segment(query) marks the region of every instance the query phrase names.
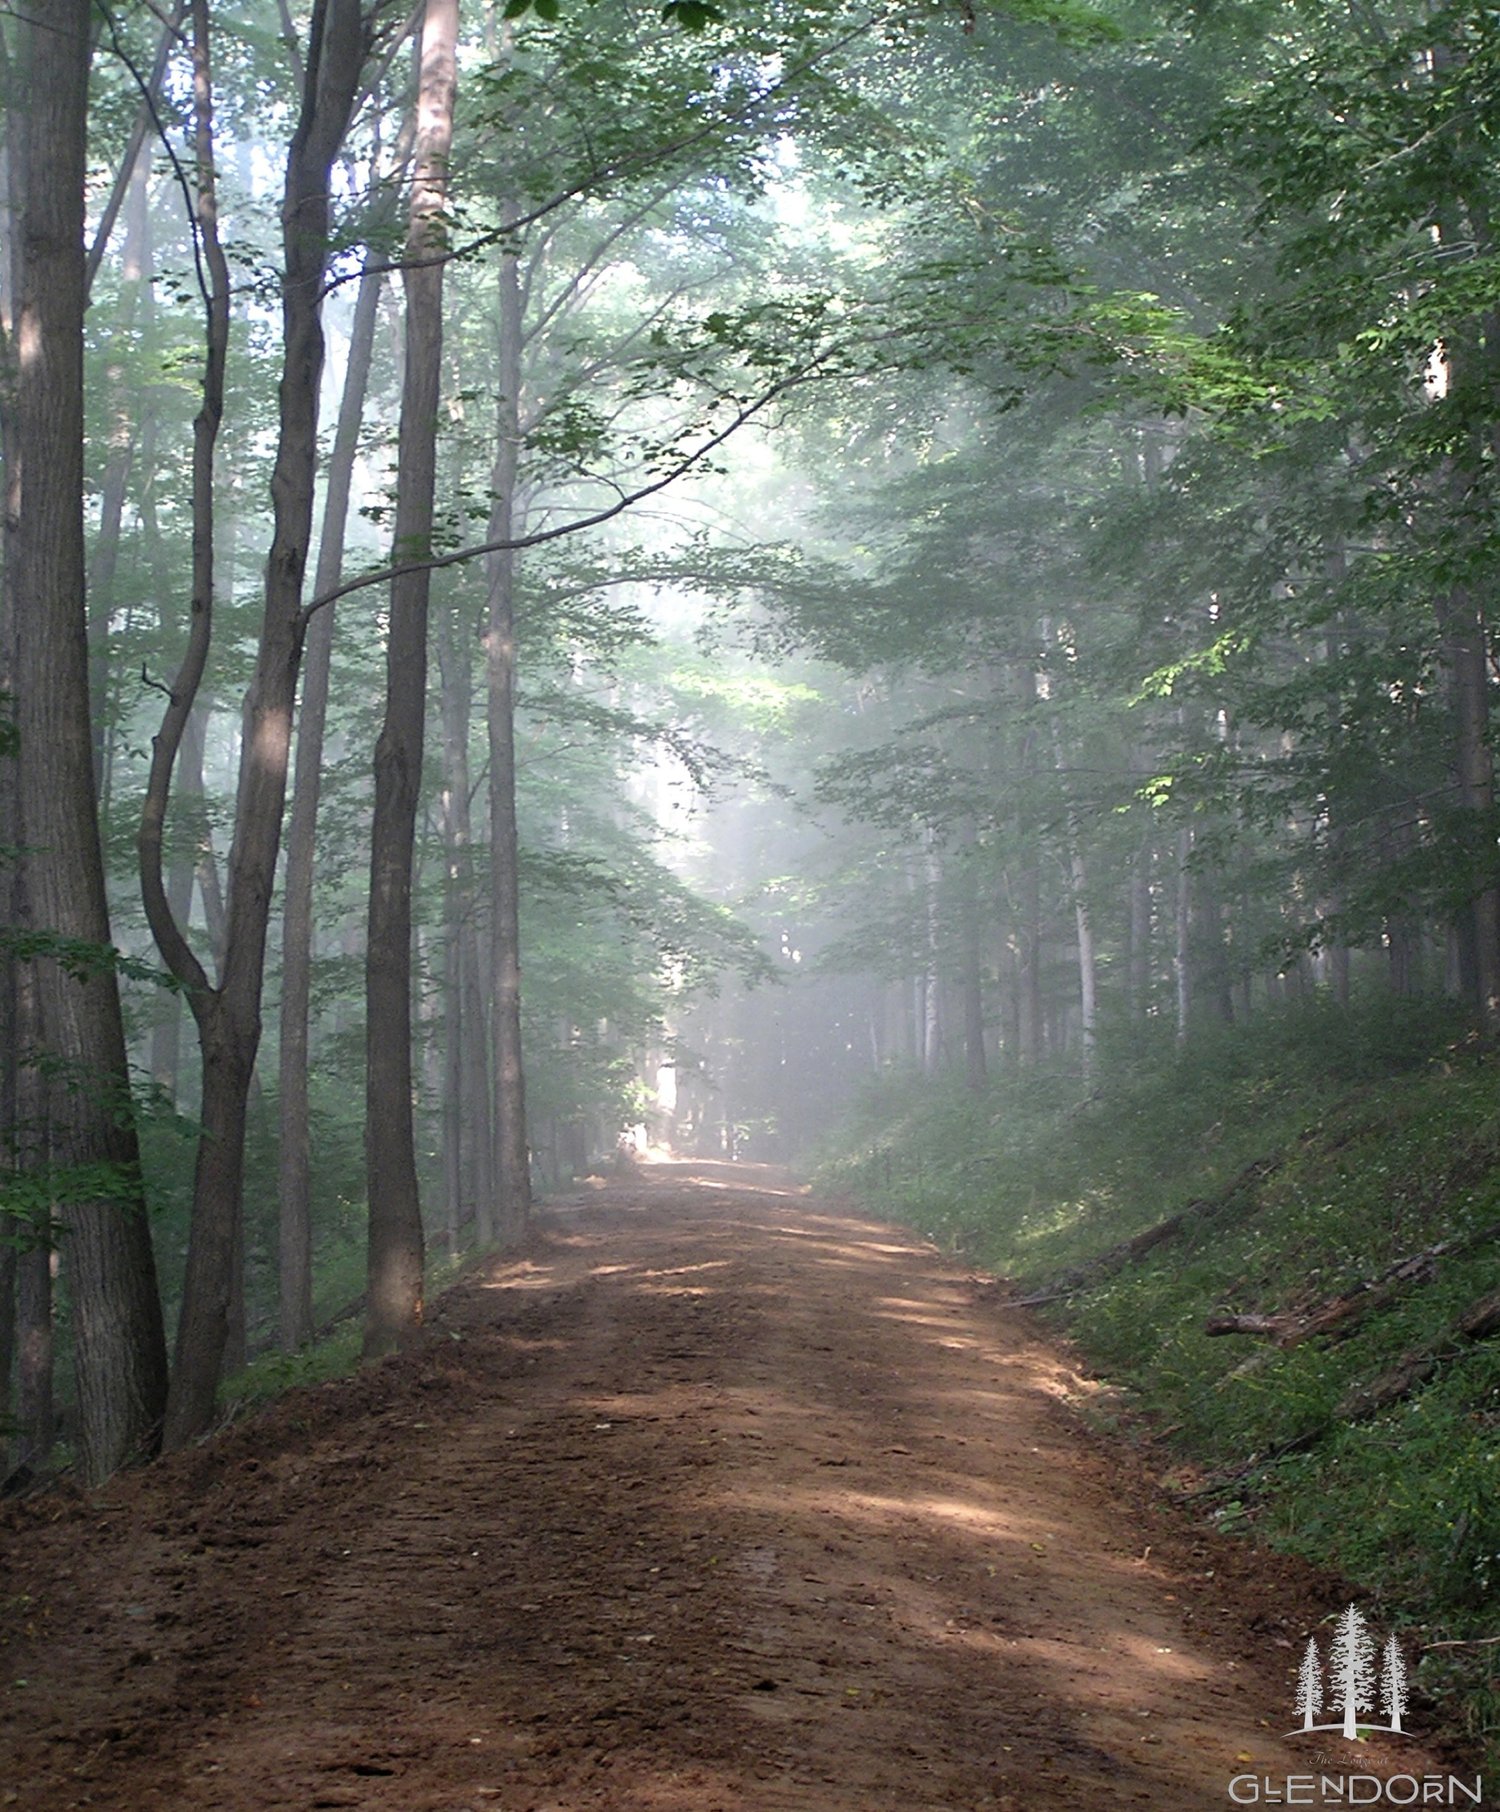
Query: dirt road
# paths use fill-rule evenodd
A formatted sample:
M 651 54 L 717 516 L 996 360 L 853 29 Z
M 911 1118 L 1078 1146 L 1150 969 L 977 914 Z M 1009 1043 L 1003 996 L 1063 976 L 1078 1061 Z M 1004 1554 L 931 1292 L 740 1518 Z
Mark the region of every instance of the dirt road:
M 1084 1433 L 1069 1398 L 1088 1388 L 1059 1356 L 925 1245 L 801 1196 L 773 1174 L 704 1165 L 656 1167 L 556 1213 L 521 1259 L 491 1265 L 442 1301 L 422 1350 L 288 1400 L 205 1447 L 71 1506 L 35 1499 L 11 1512 L 0 1561 L 0 1804 L 235 1812 L 353 1806 L 371 1812 L 573 1812 L 593 1807 L 692 1812 L 1182 1809 L 1226 1806 L 1230 1777 L 1316 1768 L 1308 1748 L 1282 1742 L 1304 1631 L 1339 1599 L 1308 1571 L 1199 1532 L 1160 1503 L 1133 1459 Z

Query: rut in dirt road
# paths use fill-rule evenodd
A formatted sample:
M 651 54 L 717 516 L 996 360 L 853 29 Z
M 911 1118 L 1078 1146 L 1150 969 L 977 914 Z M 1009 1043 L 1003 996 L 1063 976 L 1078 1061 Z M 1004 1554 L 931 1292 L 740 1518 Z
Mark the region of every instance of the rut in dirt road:
M 866 1223 L 744 1166 L 659 1166 L 557 1213 L 521 1258 L 490 1264 L 442 1301 L 422 1350 L 309 1393 L 61 1518 L 33 1506 L 6 1540 L 7 1588 L 7 1679 L 0 1804 L 234 1812 L 352 1806 L 374 1812 L 569 1812 L 582 1807 L 730 1809 L 1193 1809 L 1224 1805 L 1231 1776 L 1305 1771 L 1310 1757 L 1272 1735 L 1288 1723 L 1294 1643 L 1335 1598 L 1309 1571 L 1198 1533 L 1157 1503 L 1132 1459 L 1085 1436 L 1067 1396 L 1086 1387 L 1019 1320 L 978 1301 L 962 1273 L 911 1237 Z

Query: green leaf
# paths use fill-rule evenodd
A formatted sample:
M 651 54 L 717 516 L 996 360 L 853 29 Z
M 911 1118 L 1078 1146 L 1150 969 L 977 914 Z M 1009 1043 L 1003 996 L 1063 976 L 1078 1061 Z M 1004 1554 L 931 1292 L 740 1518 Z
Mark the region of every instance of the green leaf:
M 117 974 L 128 979 L 148 982 L 170 991 L 185 992 L 183 985 L 167 972 L 139 958 L 130 956 L 112 945 L 64 936 L 55 932 L 8 927 L 0 929 L 0 953 L 14 961 L 27 962 L 45 958 L 54 959 L 73 980 L 86 981 L 102 974 Z

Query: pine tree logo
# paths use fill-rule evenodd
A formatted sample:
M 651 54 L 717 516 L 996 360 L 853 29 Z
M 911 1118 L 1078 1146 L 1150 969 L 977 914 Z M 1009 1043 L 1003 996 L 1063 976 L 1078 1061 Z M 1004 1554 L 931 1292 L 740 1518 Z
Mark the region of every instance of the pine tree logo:
M 1407 1710 L 1408 1675 L 1396 1636 L 1390 1635 L 1381 1651 L 1360 1609 L 1352 1603 L 1339 1615 L 1329 1649 L 1326 1676 L 1316 1641 L 1309 1639 L 1298 1676 L 1296 1706 L 1303 1722 L 1289 1736 L 1315 1731 L 1335 1731 L 1353 1741 L 1362 1730 L 1381 1729 L 1400 1734 L 1404 1731 L 1403 1718 Z M 1338 1715 L 1331 1722 L 1318 1723 L 1318 1715 L 1325 1709 Z M 1371 1722 L 1377 1703 L 1387 1722 L 1382 1725 Z
M 1403 1731 L 1402 1719 L 1407 1707 L 1407 1678 L 1405 1666 L 1396 1638 L 1392 1635 L 1388 1638 L 1383 1657 L 1381 1681 L 1381 1704 L 1388 1720 L 1388 1729 L 1397 1732 Z
M 1298 1680 L 1297 1709 L 1303 1716 L 1302 1730 L 1307 1731 L 1315 1730 L 1317 1714 L 1322 1709 L 1322 1667 L 1315 1639 L 1309 1638 Z

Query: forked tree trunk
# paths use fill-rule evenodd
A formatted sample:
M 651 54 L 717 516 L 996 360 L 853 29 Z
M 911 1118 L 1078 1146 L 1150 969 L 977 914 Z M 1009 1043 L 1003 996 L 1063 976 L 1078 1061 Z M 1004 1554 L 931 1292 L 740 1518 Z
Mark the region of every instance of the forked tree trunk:
M 24 894 L 29 927 L 102 948 L 110 944 L 89 722 L 83 507 L 84 178 L 91 12 L 88 0 L 57 0 L 42 21 L 24 25 L 27 141 L 17 339 L 26 352 L 16 370 L 15 515 L 7 514 L 7 568 L 14 581 L 20 824 L 24 849 Z M 80 981 L 46 960 L 35 968 L 40 1044 L 60 1067 L 48 1084 L 47 1132 L 56 1217 L 70 1272 L 83 1471 L 96 1480 L 153 1446 L 160 1427 L 166 1378 L 160 1307 L 129 1098 L 129 1077 L 116 975 L 104 964 Z
M 272 477 L 274 533 L 265 579 L 265 608 L 242 740 L 235 826 L 228 867 L 224 957 L 217 988 L 211 986 L 169 911 L 162 876 L 162 833 L 173 765 L 206 659 L 212 600 L 212 400 L 222 407 L 222 345 L 217 336 L 221 288 L 227 325 L 227 277 L 214 233 L 208 0 L 193 0 L 201 195 L 208 206 L 203 242 L 214 271 L 216 307 L 200 432 L 195 439 L 195 575 L 189 650 L 156 740 L 141 833 L 143 896 L 154 936 L 169 966 L 188 985 L 203 1052 L 202 1122 L 175 1371 L 166 1424 L 166 1444 L 179 1447 L 205 1429 L 211 1417 L 225 1349 L 235 1230 L 241 1212 L 247 1099 L 259 1040 L 264 956 L 286 790 L 292 719 L 303 638 L 301 591 L 310 538 L 317 450 L 317 412 L 324 348 L 321 314 L 328 236 L 331 169 L 346 130 L 365 55 L 359 0 L 315 0 L 309 32 L 302 111 L 289 150 L 283 205 L 283 358 L 278 445 Z
M 139 465 L 144 479 L 139 487 L 137 504 L 144 558 L 158 606 L 158 619 L 165 635 L 180 627 L 172 619 L 173 581 L 159 523 L 155 480 L 157 423 L 155 399 L 148 395 L 142 406 Z M 174 1103 L 179 1100 L 183 1019 L 187 1010 L 180 992 L 162 989 L 155 1003 L 149 1062 L 153 1080 Z M 166 885 L 169 908 L 176 924 L 188 924 L 195 873 L 195 847 L 186 830 L 180 827 L 171 847 Z M 184 741 L 184 754 L 178 780 L 179 799 L 189 791 L 192 768 L 187 756 L 191 735 Z M 202 794 L 201 758 L 197 770 L 197 794 Z M 179 807 L 179 819 L 185 824 L 193 814 Z
M 396 576 L 391 585 L 385 721 L 376 748 L 367 969 L 367 1120 L 369 1234 L 366 1354 L 386 1352 L 421 1321 L 423 1302 L 423 1237 L 412 1106 L 412 871 L 424 743 L 429 569 Z M 441 387 L 443 264 L 437 257 L 446 242 L 444 218 L 457 74 L 458 0 L 427 0 L 421 38 L 417 127 L 403 285 L 406 303 L 404 375 L 399 432 L 395 559 L 419 558 L 431 548 L 436 476 L 436 429 Z
M 495 1233 L 511 1240 L 523 1232 L 530 1214 L 531 1198 L 521 1027 L 518 835 L 514 720 L 516 673 L 515 587 L 518 557 L 508 549 L 490 557 L 488 609 L 485 642 L 490 769 L 494 1043 Z M 507 539 L 514 533 L 519 452 L 519 396 L 521 380 L 522 306 L 517 257 L 513 248 L 503 250 L 500 267 L 500 355 L 497 452 L 492 477 L 491 540 Z
M 149 1058 L 152 1079 L 175 1104 L 179 1095 L 183 1011 L 181 997 L 175 990 L 162 990 L 156 1003 Z M 195 873 L 196 851 L 180 839 L 171 854 L 166 888 L 169 907 L 177 923 L 185 925 L 189 919 Z M 179 781 L 179 795 L 184 798 L 191 796 L 189 776 L 193 764 L 185 759 Z M 202 799 L 201 759 L 197 767 L 197 797 Z M 184 741 L 185 757 L 190 738 Z M 202 738 L 197 739 L 201 755 Z
M 171 910 L 163 873 L 165 824 L 173 766 L 195 710 L 211 637 L 214 569 L 214 455 L 222 414 L 229 317 L 229 274 L 218 236 L 214 154 L 211 38 L 207 0 L 192 5 L 194 132 L 197 169 L 196 223 L 210 282 L 202 395 L 194 426 L 192 473 L 192 582 L 186 650 L 156 739 L 139 834 L 143 904 L 157 945 L 173 974 L 186 986 L 198 1029 L 202 1061 L 200 1126 L 186 1272 L 164 1436 L 166 1447 L 180 1445 L 208 1426 L 227 1337 L 234 1229 L 241 1208 L 237 1152 L 244 1149 L 244 1089 L 235 1114 L 231 1090 L 239 1076 L 247 1089 L 250 1065 L 228 1037 L 221 993 L 214 991 Z
M 281 1350 L 291 1353 L 308 1341 L 313 1333 L 310 1108 L 308 1071 L 316 827 L 320 800 L 334 627 L 334 606 L 325 607 L 313 617 L 306 637 L 292 809 L 288 827 L 284 903 L 278 1099 L 279 1129 L 278 1330 Z M 329 464 L 314 589 L 318 596 L 340 581 L 354 469 L 372 363 L 382 276 L 367 271 L 361 278 L 355 302 L 342 397 Z

